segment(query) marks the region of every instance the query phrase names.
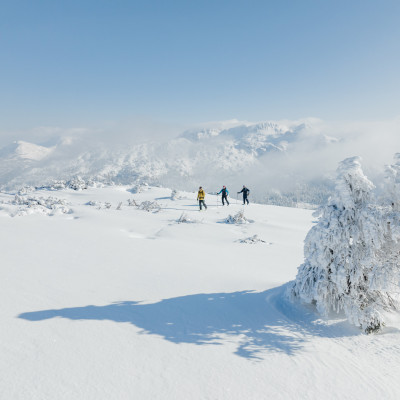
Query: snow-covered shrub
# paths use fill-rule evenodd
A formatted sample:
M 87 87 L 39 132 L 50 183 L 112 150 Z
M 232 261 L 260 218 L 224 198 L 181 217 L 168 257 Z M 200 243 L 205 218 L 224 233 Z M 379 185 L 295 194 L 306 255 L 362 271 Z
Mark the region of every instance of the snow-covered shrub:
M 249 244 L 266 243 L 265 241 L 260 238 L 259 238 L 257 234 L 256 234 L 252 236 L 244 239 L 239 239 L 238 241 L 241 243 Z
M 143 184 L 138 184 L 134 186 L 129 190 L 132 194 L 136 194 L 144 192 L 148 190 L 149 189 L 149 185 L 146 183 L 141 183 Z
M 67 182 L 67 187 L 69 188 L 77 191 L 87 189 L 88 187 L 87 183 L 80 177 L 79 176 Z
M 112 207 L 111 203 L 107 202 L 94 201 L 90 201 L 85 204 L 86 205 L 96 207 L 98 210 L 103 209 L 110 209 Z
M 161 210 L 161 206 L 155 201 L 144 201 L 138 205 L 138 209 L 150 212 L 150 211 L 154 212 L 158 212 Z
M 392 206 L 396 211 L 400 211 L 400 153 L 396 153 L 394 157 L 394 164 L 386 166 L 385 171 L 385 182 L 384 199 L 385 203 Z
M 26 186 L 22 187 L 22 188 L 18 190 L 18 195 L 22 196 L 33 192 L 35 191 L 35 188 L 32 186 Z
M 338 311 L 343 310 L 351 323 L 361 327 L 368 333 L 380 330 L 384 323 L 383 312 L 395 306 L 395 296 L 388 282 L 396 282 L 394 286 L 398 289 L 399 275 L 398 250 L 398 241 L 393 237 L 388 219 L 389 217 L 398 224 L 400 218 L 391 208 L 378 206 L 372 197 L 373 185 L 362 172 L 359 157 L 345 159 L 339 166 L 335 192 L 328 204 L 317 211 L 320 216 L 317 224 L 311 229 L 306 238 L 304 248 L 305 262 L 300 266 L 294 283 L 291 289 L 291 295 L 309 303 L 315 303 L 319 312 L 326 316 L 331 310 Z
M 127 202 L 128 202 L 128 206 L 133 206 L 137 207 L 138 206 L 137 202 L 133 199 L 128 199 Z
M 53 190 L 55 191 L 59 190 L 63 190 L 67 188 L 68 187 L 68 183 L 66 181 L 60 180 L 56 180 L 51 183 L 51 184 L 47 186 L 41 187 L 41 189 Z
M 34 189 L 55 191 L 67 189 L 72 189 L 78 191 L 83 190 L 89 188 L 87 187 L 103 186 L 103 184 L 96 182 L 92 180 L 85 180 L 78 176 L 67 181 L 63 180 L 54 180 L 49 184 L 37 187 Z
M 183 212 L 177 221 L 179 223 L 198 223 L 199 221 L 195 219 L 189 218 L 189 216 L 184 212 Z
M 176 189 L 173 189 L 171 192 L 171 199 L 172 201 L 179 200 L 181 197 L 179 193 Z
M 49 215 L 54 215 L 58 213 L 63 214 L 72 213 L 72 210 L 68 206 L 68 204 L 65 200 L 52 197 L 41 197 L 25 196 L 15 195 L 14 199 L 7 203 L 14 206 L 18 206 L 17 212 L 11 213 L 12 216 L 20 216 L 35 213 L 43 213 Z
M 225 223 L 232 224 L 242 224 L 251 223 L 255 221 L 248 219 L 244 216 L 244 210 L 240 210 L 239 212 L 234 215 L 235 216 L 230 215 L 225 219 Z

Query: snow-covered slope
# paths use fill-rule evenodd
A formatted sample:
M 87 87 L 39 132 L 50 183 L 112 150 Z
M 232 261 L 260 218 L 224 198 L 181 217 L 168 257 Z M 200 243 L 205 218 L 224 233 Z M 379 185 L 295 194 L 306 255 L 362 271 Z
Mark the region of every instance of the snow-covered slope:
M 0 187 L 11 189 L 25 185 L 42 185 L 56 179 L 69 179 L 75 176 L 107 183 L 130 184 L 144 181 L 148 183 L 189 190 L 201 183 L 205 186 L 217 188 L 223 182 L 229 185 L 241 185 L 245 182 L 253 187 L 252 195 L 262 200 L 266 193 L 266 188 L 278 188 L 271 181 L 280 173 L 279 182 L 287 181 L 292 190 L 295 182 L 308 181 L 295 167 L 289 166 L 289 171 L 285 171 L 283 167 L 287 163 L 285 157 L 295 158 L 298 148 L 318 149 L 333 145 L 335 139 L 329 138 L 314 128 L 313 121 L 290 122 L 285 124 L 269 122 L 253 124 L 233 122 L 217 125 L 213 127 L 188 131 L 173 139 L 164 142 L 150 141 L 130 146 L 124 143 L 104 144 L 92 138 L 83 137 L 69 138 L 59 138 L 56 146 L 49 148 L 26 143 L 18 145 L 18 151 L 14 150 L 12 154 L 19 154 L 19 157 L 10 157 L 12 148 L 8 147 L 0 151 Z
M 302 262 L 303 240 L 312 223 L 311 211 L 299 209 L 249 204 L 238 224 L 225 223 L 229 215 L 235 216 L 242 208 L 233 198 L 229 207 L 217 207 L 217 197 L 207 194 L 208 211 L 199 213 L 195 200 L 196 193 L 175 193 L 172 201 L 170 189 L 150 188 L 134 195 L 131 187 L 120 187 L 52 192 L 42 190 L 23 195 L 0 194 L 0 240 L 2 247 L 0 294 L 0 397 L 6 399 L 96 400 L 109 399 L 177 400 L 230 399 L 397 399 L 400 394 L 399 374 L 400 370 L 399 323 L 394 316 L 382 335 L 366 336 L 337 316 L 323 321 L 313 309 L 290 303 L 284 298 L 285 283 L 295 278 L 297 266 Z

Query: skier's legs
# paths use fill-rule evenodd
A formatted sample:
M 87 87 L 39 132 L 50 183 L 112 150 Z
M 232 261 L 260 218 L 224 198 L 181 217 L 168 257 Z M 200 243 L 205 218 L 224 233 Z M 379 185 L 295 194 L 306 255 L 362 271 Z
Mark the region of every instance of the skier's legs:
M 207 208 L 207 204 L 206 206 L 205 200 L 199 200 L 199 205 L 201 211 L 202 209 L 202 207 L 203 205 L 206 210 Z

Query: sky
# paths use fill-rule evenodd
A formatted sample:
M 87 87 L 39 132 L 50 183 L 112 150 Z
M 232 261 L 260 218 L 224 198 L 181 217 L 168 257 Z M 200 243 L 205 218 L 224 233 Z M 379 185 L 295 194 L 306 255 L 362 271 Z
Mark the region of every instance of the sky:
M 0 0 L 0 130 L 2 134 L 44 126 L 71 128 L 126 126 L 145 120 L 149 125 L 182 127 L 203 122 L 234 119 L 254 121 L 315 117 L 330 121 L 373 121 L 397 118 L 400 114 L 400 2 L 396 0 L 266 0 L 258 1 L 220 0 L 186 1 L 85 0 Z

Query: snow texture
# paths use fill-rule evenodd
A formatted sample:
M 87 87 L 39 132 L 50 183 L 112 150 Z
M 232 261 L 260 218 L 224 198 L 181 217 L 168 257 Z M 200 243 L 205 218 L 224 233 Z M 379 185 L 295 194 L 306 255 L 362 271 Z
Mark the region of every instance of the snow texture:
M 251 204 L 245 215 L 256 222 L 249 224 L 221 224 L 228 214 L 241 211 L 241 205 L 231 204 L 228 208 L 216 207 L 216 196 L 208 195 L 209 210 L 202 214 L 202 223 L 176 223 L 184 212 L 191 220 L 199 216 L 195 193 L 183 192 L 184 199 L 171 201 L 171 189 L 152 187 L 134 196 L 137 204 L 162 200 L 162 213 L 143 212 L 134 206 L 115 209 L 132 197 L 129 186 L 91 187 L 81 191 L 66 189 L 57 191 L 57 197 L 74 210 L 73 215 L 61 213 L 50 218 L 40 212 L 12 219 L 6 210 L 0 210 L 0 242 L 2 246 L 0 292 L 0 397 L 5 399 L 98 400 L 120 399 L 182 400 L 305 399 L 398 399 L 400 391 L 399 315 L 392 312 L 386 320 L 386 329 L 379 335 L 364 335 L 340 314 L 322 318 L 312 307 L 289 302 L 284 295 L 289 280 L 293 279 L 302 260 L 302 242 L 313 223 L 310 210 Z M 274 245 L 238 245 L 236 239 L 255 235 Z M 16 195 L 1 192 L 0 207 L 29 207 L 23 204 L 8 204 Z M 26 196 L 45 199 L 55 192 L 40 188 Z M 111 203 L 109 210 L 85 205 L 90 201 L 99 204 Z

